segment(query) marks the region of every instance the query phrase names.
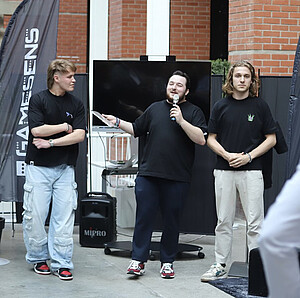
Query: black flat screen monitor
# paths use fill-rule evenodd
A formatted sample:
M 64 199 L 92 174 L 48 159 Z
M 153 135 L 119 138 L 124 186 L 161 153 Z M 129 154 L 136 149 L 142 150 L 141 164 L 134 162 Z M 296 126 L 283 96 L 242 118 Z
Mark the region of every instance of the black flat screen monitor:
M 208 121 L 210 110 L 210 81 L 211 63 L 208 61 L 191 62 L 141 61 L 109 61 L 93 60 L 93 109 L 101 113 L 114 115 L 126 121 L 133 122 L 152 102 L 166 99 L 166 86 L 169 78 L 175 70 L 181 70 L 187 73 L 191 80 L 190 92 L 187 96 L 187 100 L 200 107 Z M 93 125 L 100 126 L 106 126 L 97 118 L 93 116 Z

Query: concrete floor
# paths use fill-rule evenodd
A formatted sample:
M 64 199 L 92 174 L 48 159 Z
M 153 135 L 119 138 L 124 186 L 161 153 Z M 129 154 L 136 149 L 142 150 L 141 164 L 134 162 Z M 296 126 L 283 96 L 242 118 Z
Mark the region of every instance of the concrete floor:
M 110 255 L 106 255 L 103 248 L 92 248 L 82 247 L 79 243 L 79 226 L 74 227 L 74 251 L 73 260 L 75 268 L 73 272 L 74 277 L 73 281 L 62 281 L 54 275 L 42 276 L 34 273 L 31 265 L 27 264 L 24 259 L 25 251 L 23 240 L 21 224 L 15 224 L 15 232 L 13 236 L 11 223 L 6 223 L 2 233 L 2 237 L 0 245 L 0 258 L 8 260 L 8 264 L 0 266 L 0 297 L 73 297 L 159 297 L 172 298 L 181 297 L 191 298 L 195 297 L 212 298 L 233 297 L 208 284 L 200 281 L 201 276 L 211 265 L 214 261 L 214 236 L 186 234 L 180 234 L 180 243 L 184 243 L 202 246 L 206 257 L 199 260 L 197 252 L 184 252 L 181 257 L 174 264 L 176 276 L 173 280 L 164 280 L 159 276 L 160 263 L 158 259 L 146 262 L 146 275 L 135 279 L 125 273 L 130 260 L 130 253 L 118 250 L 112 249 Z M 238 222 L 234 231 L 234 242 L 232 256 L 233 261 L 245 261 L 246 250 L 245 245 L 245 227 L 243 222 Z M 122 229 L 118 228 L 118 240 L 131 241 L 133 229 Z M 159 241 L 159 233 L 154 233 L 153 241 Z

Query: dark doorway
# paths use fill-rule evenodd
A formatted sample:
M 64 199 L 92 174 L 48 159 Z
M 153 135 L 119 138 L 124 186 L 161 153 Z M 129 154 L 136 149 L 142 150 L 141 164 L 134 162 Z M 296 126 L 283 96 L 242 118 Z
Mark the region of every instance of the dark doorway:
M 223 59 L 228 59 L 228 20 L 229 0 L 211 0 L 211 19 L 210 52 L 210 60 Z

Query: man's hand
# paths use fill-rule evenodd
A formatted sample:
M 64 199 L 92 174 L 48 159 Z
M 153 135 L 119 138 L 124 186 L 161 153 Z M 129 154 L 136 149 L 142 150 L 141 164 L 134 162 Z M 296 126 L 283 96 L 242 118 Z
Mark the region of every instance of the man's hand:
M 46 148 L 44 149 L 49 148 L 51 147 L 49 141 L 44 139 L 38 138 L 34 138 L 33 140 L 33 144 L 39 149 Z
M 246 153 L 245 155 L 242 151 L 242 153 L 228 153 L 228 157 L 227 161 L 228 161 L 230 167 L 237 168 L 238 168 L 248 163 L 249 163 L 249 157 Z
M 173 106 L 170 111 L 170 118 L 174 117 L 175 118 L 177 123 L 180 125 L 183 120 L 183 118 L 181 110 L 179 106 L 177 105 L 173 105 Z
M 112 125 L 116 126 L 117 117 L 116 117 L 112 115 L 110 115 L 102 114 L 102 116 L 108 120 Z

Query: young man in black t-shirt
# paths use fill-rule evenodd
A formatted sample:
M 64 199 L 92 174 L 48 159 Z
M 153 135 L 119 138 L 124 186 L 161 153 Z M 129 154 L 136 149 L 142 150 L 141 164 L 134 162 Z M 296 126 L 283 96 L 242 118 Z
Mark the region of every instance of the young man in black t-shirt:
M 262 99 L 256 97 L 258 90 L 258 80 L 253 67 L 249 62 L 243 61 L 233 65 L 229 71 L 223 90 L 228 96 L 218 101 L 213 107 L 208 126 L 209 134 L 207 144 L 217 155 L 217 161 L 214 172 L 215 182 L 216 207 L 218 220 L 215 232 L 215 262 L 207 272 L 202 275 L 200 280 L 204 282 L 226 277 L 226 264 L 230 256 L 232 245 L 232 237 L 237 195 L 239 196 L 247 222 L 247 238 L 249 251 L 256 247 L 264 215 L 264 208 L 263 199 L 264 185 L 262 173 L 262 156 L 276 144 L 276 126 L 268 106 Z
M 48 275 L 52 272 L 63 280 L 69 280 L 73 278 L 71 271 L 73 267 L 72 259 L 73 245 L 73 229 L 75 212 L 77 205 L 77 194 L 74 169 L 78 153 L 78 143 L 83 141 L 85 137 L 85 113 L 83 103 L 68 92 L 74 91 L 76 66 L 71 62 L 64 60 L 53 60 L 48 67 L 47 81 L 48 89 L 33 95 L 30 99 L 28 115 L 29 123 L 29 134 L 27 152 L 25 162 L 26 162 L 23 206 L 24 210 L 23 217 L 23 226 L 24 240 L 27 251 L 26 258 L 28 263 L 34 264 L 34 271 L 39 274 Z M 49 211 L 50 201 L 52 205 L 48 234 L 45 229 L 45 222 Z M 49 265 L 46 263 L 50 260 Z
M 183 205 L 188 193 L 194 159 L 195 143 L 202 145 L 206 143 L 204 135 L 206 131 L 206 125 L 203 113 L 200 109 L 186 100 L 186 96 L 189 92 L 189 77 L 181 71 L 176 71 L 169 79 L 166 90 L 167 99 L 153 103 L 146 110 L 133 124 L 109 115 L 103 115 L 113 124 L 136 137 L 147 136 L 146 144 L 139 165 L 139 172 L 136 180 L 135 191 L 137 204 L 136 221 L 133 242 L 132 260 L 127 270 L 128 274 L 142 275 L 144 271 L 144 264 L 148 259 L 154 221 L 158 207 L 162 210 L 163 231 L 160 244 L 160 254 L 161 268 L 160 273 L 162 278 L 174 278 L 173 262 L 177 253 L 179 230 L 179 223 Z M 178 97 L 178 102 L 175 106 L 172 101 Z

